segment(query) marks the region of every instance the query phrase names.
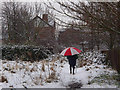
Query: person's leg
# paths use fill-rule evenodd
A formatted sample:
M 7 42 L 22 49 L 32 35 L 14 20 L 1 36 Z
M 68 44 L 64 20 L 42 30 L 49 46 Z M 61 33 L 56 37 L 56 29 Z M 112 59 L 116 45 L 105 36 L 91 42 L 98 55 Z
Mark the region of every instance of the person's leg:
M 70 74 L 72 74 L 72 66 L 70 64 Z
M 73 66 L 73 74 L 76 74 L 74 73 L 75 69 L 75 66 Z

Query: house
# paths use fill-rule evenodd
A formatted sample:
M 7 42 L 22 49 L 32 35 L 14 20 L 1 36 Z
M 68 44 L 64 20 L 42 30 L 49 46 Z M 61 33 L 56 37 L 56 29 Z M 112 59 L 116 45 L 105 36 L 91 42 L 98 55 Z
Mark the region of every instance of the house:
M 42 18 L 39 16 L 38 15 L 33 18 L 30 22 L 30 26 L 33 28 L 31 28 L 33 35 L 34 33 L 33 37 L 32 37 L 37 45 L 50 46 L 55 45 L 53 44 L 55 41 L 55 28 L 56 30 L 55 26 L 56 28 L 55 24 L 55 20 L 54 20 L 47 15 L 49 14 L 43 14 Z
M 70 27 L 67 28 L 63 31 L 61 31 L 60 30 L 58 39 L 59 45 L 60 45 L 64 47 L 64 46 L 67 47 L 73 46 L 82 48 L 83 51 L 87 51 L 89 49 L 93 49 L 93 48 L 97 50 L 107 48 L 105 44 L 102 43 L 102 41 L 105 37 L 104 34 L 105 36 L 104 32 L 95 30 L 84 29 L 84 30 L 82 29 Z M 106 39 L 107 41 L 107 36 Z
M 69 28 L 69 29 L 64 30 L 66 31 L 60 31 L 58 40 L 59 44 L 62 44 L 66 46 L 68 45 L 79 44 L 79 31 L 77 30 L 73 30 Z
M 61 31 L 60 30 L 58 39 L 59 45 L 67 47 L 75 46 L 76 47 L 82 48 L 83 50 L 87 49 L 89 41 L 91 40 L 90 36 L 91 34 L 90 33 L 92 32 L 89 31 L 81 30 L 74 28 L 73 28 L 69 27 L 71 28 L 67 28 L 63 31 Z

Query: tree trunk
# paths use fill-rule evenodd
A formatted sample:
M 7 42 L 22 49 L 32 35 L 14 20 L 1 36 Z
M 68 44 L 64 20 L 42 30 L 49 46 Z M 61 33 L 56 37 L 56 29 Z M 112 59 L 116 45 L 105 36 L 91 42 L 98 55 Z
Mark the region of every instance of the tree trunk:
M 109 49 L 112 50 L 114 43 L 114 36 L 112 35 L 115 35 L 110 32 L 110 40 Z

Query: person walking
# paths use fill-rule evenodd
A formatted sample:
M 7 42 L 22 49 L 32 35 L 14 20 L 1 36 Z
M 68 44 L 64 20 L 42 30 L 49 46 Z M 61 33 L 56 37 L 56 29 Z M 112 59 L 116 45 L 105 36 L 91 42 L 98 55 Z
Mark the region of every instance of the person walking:
M 73 71 L 73 74 L 76 74 L 74 72 L 76 64 L 76 59 L 78 58 L 78 54 L 82 51 L 74 47 L 67 47 L 69 48 L 65 48 L 60 54 L 61 55 L 66 56 L 69 62 L 70 68 L 70 74 L 72 74 L 72 71 Z M 73 70 L 72 70 L 72 69 L 73 69 Z
M 78 55 L 67 56 L 67 58 L 70 66 L 70 74 L 72 74 L 72 71 L 73 71 L 73 76 L 75 74 L 74 71 L 75 71 L 75 66 L 76 66 L 76 59 L 78 59 Z M 73 70 L 72 70 L 73 69 Z

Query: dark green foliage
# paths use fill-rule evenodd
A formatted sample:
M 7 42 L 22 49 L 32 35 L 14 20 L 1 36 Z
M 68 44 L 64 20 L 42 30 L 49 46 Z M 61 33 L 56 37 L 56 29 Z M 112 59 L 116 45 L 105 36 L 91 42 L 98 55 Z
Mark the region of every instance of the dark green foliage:
M 120 48 L 115 48 L 110 50 L 109 50 L 108 54 L 107 52 L 106 63 L 107 65 L 112 66 L 113 69 L 117 70 L 120 75 Z
M 53 54 L 53 50 L 52 52 L 53 49 L 51 48 L 47 48 L 35 46 L 3 46 L 1 47 L 2 51 L 2 60 L 6 59 L 9 60 L 14 60 L 18 59 L 23 60 L 38 60 L 42 59 L 47 58 L 49 54 Z

